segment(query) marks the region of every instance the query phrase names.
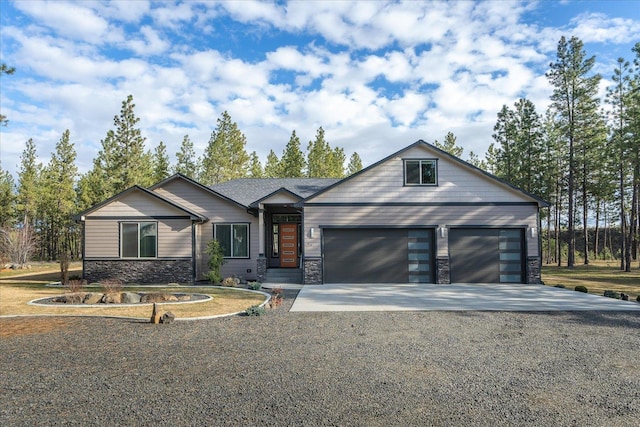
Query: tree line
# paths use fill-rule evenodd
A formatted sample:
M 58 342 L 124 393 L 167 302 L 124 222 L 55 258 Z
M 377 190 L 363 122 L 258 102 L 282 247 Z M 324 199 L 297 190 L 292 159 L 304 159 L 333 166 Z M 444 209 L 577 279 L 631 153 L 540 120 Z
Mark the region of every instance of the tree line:
M 122 103 L 120 114 L 114 117 L 113 127 L 100 142 L 100 149 L 93 161 L 92 169 L 81 175 L 76 165 L 77 154 L 68 129 L 64 131 L 48 163 L 44 165 L 38 162 L 35 142 L 29 138 L 21 155 L 16 184 L 11 174 L 0 166 L 0 254 L 3 260 L 22 263 L 27 262 L 30 254 L 39 260 L 56 260 L 62 257 L 76 259 L 81 256 L 81 239 L 79 226 L 71 219 L 73 215 L 107 199 L 134 185 L 147 187 L 164 179 L 175 173 L 180 173 L 205 185 L 211 185 L 238 178 L 265 178 L 306 177 L 341 178 L 362 169 L 362 162 L 357 152 L 353 153 L 347 163 L 344 149 L 330 145 L 321 126 L 313 139 L 309 141 L 305 152 L 302 148 L 300 139 L 294 130 L 280 158 L 271 150 L 263 166 L 256 152 L 246 153 L 246 138 L 226 111 L 222 113 L 201 156 L 197 156 L 191 138 L 186 134 L 176 155 L 176 163 L 172 165 L 163 140 L 152 150 L 145 150 L 146 139 L 138 126 L 139 118 L 135 115 L 133 97 L 129 95 Z M 3 125 L 8 120 L 3 116 Z
M 632 48 L 632 62 L 620 57 L 611 73 L 612 82 L 603 101 L 597 94 L 603 76 L 593 71 L 595 56 L 587 56 L 582 41 L 574 36 L 568 39 L 563 36 L 558 43 L 556 57 L 545 74 L 553 89 L 548 109 L 541 115 L 529 99 L 517 99 L 512 107 L 505 104 L 497 114 L 492 143 L 483 158 L 470 151 L 468 162 L 550 203 L 542 213 L 543 225 L 542 235 L 544 262 L 573 267 L 576 263 L 576 251 L 586 265 L 592 257 L 614 257 L 620 260 L 620 268 L 630 272 L 632 261 L 638 259 L 640 167 L 640 42 Z M 197 157 L 190 137 L 186 134 L 172 166 L 162 140 L 153 151 L 147 151 L 134 111 L 133 97 L 129 96 L 122 104 L 120 115 L 114 117 L 114 128 L 108 131 L 91 170 L 80 176 L 75 165 L 75 150 L 65 130 L 47 166 L 36 163 L 35 143 L 29 140 L 21 158 L 17 186 L 7 171 L 0 170 L 0 227 L 13 232 L 32 227 L 39 243 L 38 258 L 51 260 L 68 251 L 76 258 L 80 255 L 79 231 L 71 216 L 135 184 L 148 186 L 178 172 L 208 185 L 243 177 L 343 177 L 362 169 L 362 161 L 354 152 L 347 163 L 343 148 L 330 146 L 321 127 L 304 152 L 295 130 L 280 157 L 271 149 L 263 166 L 256 152 L 246 153 L 246 139 L 226 111 L 221 115 L 202 155 Z M 449 131 L 442 143 L 434 140 L 434 145 L 462 159 L 464 149 L 457 144 L 455 135 Z M 13 73 L 14 69 L 3 65 L 3 73 Z
M 498 113 L 491 144 L 483 160 L 471 152 L 469 162 L 549 202 L 551 206 L 542 214 L 545 225 L 543 237 L 545 262 L 575 267 L 577 247 L 581 249 L 580 255 L 584 264 L 589 264 L 591 257 L 614 257 L 620 260 L 620 269 L 630 272 L 632 261 L 638 260 L 640 165 L 640 42 L 632 48 L 633 60 L 618 59 L 611 75 L 612 84 L 607 88 L 605 99 L 601 100 L 597 93 L 603 76 L 594 72 L 595 56 L 588 56 L 580 39 L 560 37 L 556 57 L 545 74 L 553 89 L 548 109 L 542 114 L 538 113 L 534 104 L 528 99 L 518 99 L 511 108 L 505 104 Z M 449 141 L 439 147 L 459 156 L 464 150 Z

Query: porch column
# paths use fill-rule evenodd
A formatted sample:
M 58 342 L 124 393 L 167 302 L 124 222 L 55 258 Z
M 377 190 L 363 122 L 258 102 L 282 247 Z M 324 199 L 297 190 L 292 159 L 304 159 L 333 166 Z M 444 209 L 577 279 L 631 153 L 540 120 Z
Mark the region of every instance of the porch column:
M 258 210 L 258 222 L 259 244 L 259 256 L 264 258 L 265 254 L 265 232 L 264 217 L 264 213 L 263 204 L 261 203 Z

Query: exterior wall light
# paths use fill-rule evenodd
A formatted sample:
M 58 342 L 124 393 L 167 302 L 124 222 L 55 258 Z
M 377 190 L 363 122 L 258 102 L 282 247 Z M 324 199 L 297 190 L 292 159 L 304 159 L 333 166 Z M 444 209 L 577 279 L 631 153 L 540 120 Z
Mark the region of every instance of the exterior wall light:
M 447 233 L 447 229 L 446 226 L 442 226 L 438 229 L 440 237 L 441 238 L 445 238 Z
M 315 231 L 313 227 L 311 228 L 310 228 L 309 232 L 309 236 L 310 238 L 314 238 L 315 234 Z
M 530 232 L 530 236 L 533 238 L 535 238 L 537 235 L 537 228 L 535 227 L 531 227 L 529 228 Z

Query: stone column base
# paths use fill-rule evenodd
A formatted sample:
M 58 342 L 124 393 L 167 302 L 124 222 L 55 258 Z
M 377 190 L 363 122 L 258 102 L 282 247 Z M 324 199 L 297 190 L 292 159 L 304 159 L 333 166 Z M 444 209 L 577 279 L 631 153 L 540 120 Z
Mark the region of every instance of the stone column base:
M 303 265 L 303 284 L 323 284 L 322 269 L 322 258 L 304 258 Z
M 527 262 L 527 284 L 542 284 L 541 275 L 541 261 L 539 257 L 528 257 Z
M 448 257 L 438 257 L 436 260 L 436 284 L 451 284 L 450 277 L 450 263 Z
M 257 280 L 257 281 L 262 283 L 264 282 L 266 278 L 267 268 L 267 258 L 263 256 L 259 256 L 257 260 L 256 276 Z

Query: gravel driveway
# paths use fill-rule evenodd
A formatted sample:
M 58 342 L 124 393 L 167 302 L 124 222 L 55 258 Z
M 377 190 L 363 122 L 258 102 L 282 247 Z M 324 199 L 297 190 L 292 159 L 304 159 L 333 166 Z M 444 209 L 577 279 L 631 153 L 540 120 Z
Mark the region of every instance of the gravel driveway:
M 640 317 L 637 312 L 556 312 L 552 313 L 454 312 L 379 312 L 299 313 L 287 312 L 296 291 L 287 291 L 285 304 L 261 317 L 238 317 L 160 325 L 113 319 L 74 318 L 63 329 L 0 339 L 0 424 L 4 426 L 25 425 L 333 425 L 337 426 L 442 425 L 579 425 L 636 426 L 640 409 L 640 376 L 637 369 L 640 350 Z M 0 328 L 22 320 L 1 319 Z

